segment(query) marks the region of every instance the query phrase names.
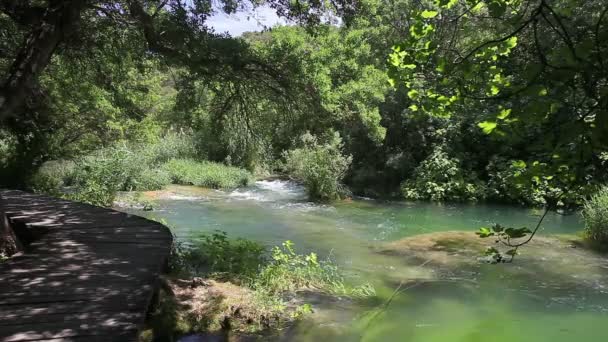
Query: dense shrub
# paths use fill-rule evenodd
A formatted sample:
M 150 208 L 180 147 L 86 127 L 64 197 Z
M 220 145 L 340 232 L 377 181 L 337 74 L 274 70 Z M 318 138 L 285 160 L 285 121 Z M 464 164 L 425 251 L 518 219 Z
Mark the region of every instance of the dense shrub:
M 168 172 L 162 169 L 143 169 L 140 173 L 136 175 L 133 181 L 133 185 L 131 190 L 140 191 L 149 191 L 158 190 L 162 189 L 165 185 L 171 184 L 171 178 Z
M 242 239 L 229 239 L 225 232 L 216 232 L 210 235 L 203 235 L 200 240 L 196 242 L 194 247 L 184 252 L 183 256 L 184 264 L 190 273 L 210 275 L 214 277 L 225 278 L 232 281 L 241 282 L 247 282 L 254 278 L 258 272 L 261 265 L 265 264 L 265 248 L 261 245 L 253 241 Z
M 235 167 L 228 166 L 218 163 L 203 161 L 197 161 L 190 159 L 173 159 L 165 163 L 162 168 L 169 174 L 172 183 L 177 184 L 198 186 L 212 188 L 235 188 L 240 186 L 244 186 L 250 183 L 253 177 L 248 171 Z
M 251 174 L 245 170 L 216 163 L 195 161 L 196 151 L 193 139 L 183 134 L 171 133 L 155 143 L 146 145 L 123 143 L 113 145 L 72 161 L 54 161 L 45 163 L 30 179 L 29 185 L 32 190 L 102 206 L 111 205 L 118 191 L 141 191 L 158 190 L 171 183 L 192 185 L 215 188 L 233 188 L 248 184 L 252 178 Z
M 555 175 L 550 171 L 537 172 L 538 167 L 527 165 L 524 161 L 518 160 L 510 160 L 503 158 L 496 158 L 491 160 L 486 168 L 488 174 L 487 189 L 487 196 L 489 200 L 541 207 L 547 205 L 547 201 L 552 199 L 559 198 L 566 204 L 576 203 L 580 207 L 583 191 L 579 188 L 572 187 L 564 194 L 565 188 L 559 185 L 558 177 L 550 176 L 539 177 L 539 174 Z M 545 165 L 547 164 L 537 162 L 532 164 Z
M 111 148 L 78 160 L 73 175 L 74 179 L 73 183 L 74 187 L 73 191 L 67 194 L 68 198 L 79 201 L 101 206 L 111 206 L 117 192 L 123 190 L 131 190 L 134 186 L 136 177 L 142 172 L 144 167 L 138 157 L 127 149 L 119 148 Z
M 608 246 L 608 186 L 604 186 L 588 200 L 584 204 L 583 216 L 585 223 L 585 231 L 587 236 L 590 240 L 603 246 Z
M 301 138 L 302 147 L 284 152 L 285 166 L 286 170 L 289 174 L 303 182 L 311 199 L 321 201 L 329 201 L 337 199 L 344 195 L 345 189 L 341 182 L 352 161 L 352 156 L 345 156 L 342 152 L 342 141 L 338 133 L 333 133 L 329 138 L 327 143 L 320 143 L 318 139 L 309 133 L 306 133 Z
M 161 164 L 171 159 L 182 158 L 203 158 L 197 152 L 195 141 L 191 136 L 184 134 L 172 133 L 168 133 L 156 143 L 149 145 L 140 145 L 133 149 L 140 153 L 146 155 L 147 163 L 154 165 Z
M 29 180 L 29 189 L 38 193 L 44 193 L 56 196 L 61 195 L 61 189 L 67 186 L 72 182 L 75 166 L 75 162 L 69 161 L 58 160 L 56 161 L 49 161 L 44 163 L 32 176 Z
M 443 148 L 439 147 L 424 160 L 415 170 L 412 178 L 405 181 L 402 185 L 402 191 L 405 198 L 413 200 L 454 201 L 466 201 L 483 199 L 484 195 L 484 186 L 472 175 L 467 175 L 465 170 L 463 170 L 459 160 L 451 157 L 445 152 Z

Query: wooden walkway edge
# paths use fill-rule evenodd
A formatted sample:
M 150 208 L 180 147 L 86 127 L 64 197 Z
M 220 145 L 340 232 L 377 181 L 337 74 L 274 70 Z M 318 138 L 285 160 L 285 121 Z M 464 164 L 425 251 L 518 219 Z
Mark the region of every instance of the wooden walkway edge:
M 0 204 L 16 234 L 24 245 L 24 251 L 0 264 L 0 341 L 135 341 L 144 321 L 162 272 L 169 256 L 173 237 L 165 225 L 136 216 L 85 204 L 12 190 L 0 190 Z

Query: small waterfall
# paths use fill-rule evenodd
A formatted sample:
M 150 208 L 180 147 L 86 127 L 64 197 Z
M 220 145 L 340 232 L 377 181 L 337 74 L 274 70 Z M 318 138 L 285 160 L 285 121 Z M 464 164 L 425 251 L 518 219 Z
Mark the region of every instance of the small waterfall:
M 307 198 L 305 190 L 303 186 L 293 181 L 279 180 L 263 180 L 259 181 L 256 181 L 252 187 L 237 189 L 229 193 L 229 197 L 236 199 L 251 200 L 261 202 L 289 202 L 306 201 Z

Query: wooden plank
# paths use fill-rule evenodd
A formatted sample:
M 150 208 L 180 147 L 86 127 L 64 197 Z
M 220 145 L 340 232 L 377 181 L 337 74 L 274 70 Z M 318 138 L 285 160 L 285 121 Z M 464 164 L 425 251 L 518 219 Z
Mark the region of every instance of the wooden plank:
M 0 341 L 69 340 L 104 341 L 134 341 L 142 324 L 155 288 L 158 282 L 158 276 L 169 255 L 173 236 L 166 227 L 158 223 L 132 215 L 79 203 L 11 190 L 0 190 L 3 208 L 16 228 L 38 232 L 43 227 L 43 234 L 37 236 L 38 240 L 29 244 L 25 252 L 0 265 Z
M 117 339 L 117 337 L 125 338 L 132 337 L 125 341 L 134 340 L 138 330 L 137 322 L 123 322 L 109 319 L 86 322 L 60 322 L 6 326 L 0 326 L 0 336 L 3 336 L 2 341 L 6 342 L 27 341 L 34 341 L 44 339 L 70 339 L 73 337 L 85 335 L 92 336 L 105 336 L 107 341 L 124 341 L 124 339 Z

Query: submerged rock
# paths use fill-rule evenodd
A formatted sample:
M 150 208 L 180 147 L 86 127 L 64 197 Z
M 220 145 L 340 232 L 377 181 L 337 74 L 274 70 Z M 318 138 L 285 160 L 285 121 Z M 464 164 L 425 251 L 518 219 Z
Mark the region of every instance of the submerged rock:
M 489 265 L 482 260 L 485 249 L 490 246 L 501 248 L 492 238 L 481 239 L 472 232 L 451 231 L 417 235 L 392 242 L 381 247 L 378 252 L 382 254 L 398 257 L 411 267 L 426 270 L 430 276 L 424 281 L 441 280 L 467 281 L 473 283 L 493 277 L 500 280 L 505 288 L 514 288 L 531 287 L 565 289 L 579 287 L 600 290 L 608 283 L 608 257 L 586 247 L 582 241 L 574 236 L 537 236 L 529 243 L 519 249 L 519 253 L 511 263 L 496 265 Z

